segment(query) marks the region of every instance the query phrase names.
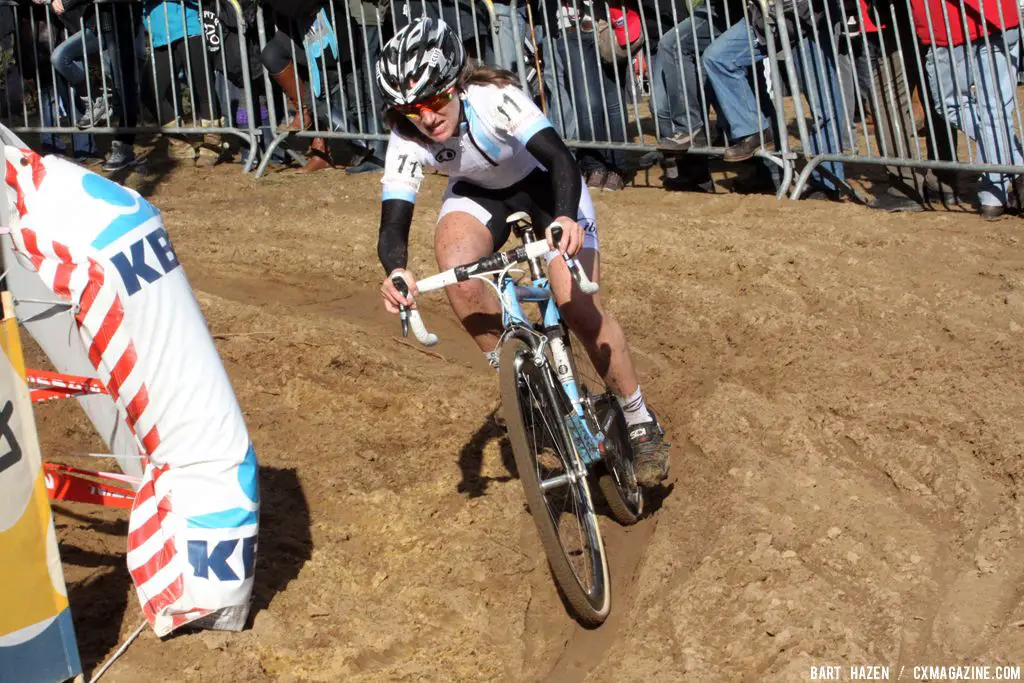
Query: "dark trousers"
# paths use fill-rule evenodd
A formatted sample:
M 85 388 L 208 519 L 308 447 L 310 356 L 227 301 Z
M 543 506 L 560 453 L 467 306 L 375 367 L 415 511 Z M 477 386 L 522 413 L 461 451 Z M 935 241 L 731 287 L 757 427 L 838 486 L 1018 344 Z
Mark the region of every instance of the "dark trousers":
M 180 39 L 171 44 L 153 49 L 152 61 L 147 63 L 144 71 L 146 79 L 147 93 L 146 101 L 158 123 L 164 124 L 182 113 L 182 83 L 178 75 L 183 69 L 187 75 L 184 85 L 189 87 L 194 116 L 204 119 L 213 119 L 211 98 L 215 96 L 212 72 L 213 58 L 206 54 L 203 36 L 195 36 L 185 39 Z

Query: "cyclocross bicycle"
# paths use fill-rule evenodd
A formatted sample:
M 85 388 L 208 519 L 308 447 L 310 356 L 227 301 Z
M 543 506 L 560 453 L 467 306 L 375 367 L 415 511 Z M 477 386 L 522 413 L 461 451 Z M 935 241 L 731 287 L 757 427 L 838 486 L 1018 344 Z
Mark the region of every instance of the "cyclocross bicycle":
M 592 500 L 590 481 L 596 479 L 613 518 L 622 525 L 634 524 L 644 511 L 643 491 L 637 486 L 624 416 L 612 392 L 601 382 L 582 345 L 562 321 L 541 261 L 550 250 L 542 234 L 538 240 L 528 214 L 520 211 L 507 219 L 522 245 L 417 281 L 420 294 L 475 278 L 491 284 L 502 303 L 502 330 L 499 341 L 500 392 L 507 429 L 525 496 L 557 584 L 581 621 L 600 625 L 611 610 L 611 589 L 607 558 Z M 422 345 L 433 346 L 439 338 L 426 330 L 418 310 L 400 307 L 403 336 L 411 328 Z M 591 295 L 599 286 L 589 280 L 577 260 L 562 255 L 580 290 Z M 523 311 L 522 303 L 538 303 L 539 318 L 532 322 Z M 530 284 L 518 284 L 511 274 L 526 275 L 515 265 L 528 263 Z M 563 228 L 555 222 L 551 226 L 554 243 L 560 243 Z M 407 297 L 406 282 L 396 275 L 392 282 Z

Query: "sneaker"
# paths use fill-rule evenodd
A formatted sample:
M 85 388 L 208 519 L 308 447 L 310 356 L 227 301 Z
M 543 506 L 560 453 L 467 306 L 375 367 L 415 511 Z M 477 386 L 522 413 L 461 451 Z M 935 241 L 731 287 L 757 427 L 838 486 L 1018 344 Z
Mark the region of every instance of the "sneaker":
M 694 147 L 698 148 L 707 146 L 707 139 L 703 130 L 699 130 L 692 132 L 680 132 L 658 141 L 658 147 L 669 151 L 682 152 Z
M 110 151 L 102 166 L 103 171 L 112 172 L 121 170 L 131 165 L 135 162 L 136 158 L 133 146 L 119 141 L 114 140 L 111 145 Z
M 629 426 L 629 440 L 634 456 L 635 475 L 639 485 L 646 488 L 655 486 L 668 477 L 668 451 L 670 444 L 664 442 L 664 431 L 655 418 L 651 421 Z
M 623 189 L 626 185 L 626 181 L 622 174 L 615 170 L 608 170 L 605 176 L 603 187 L 604 191 L 618 191 Z
M 86 111 L 78 121 L 77 126 L 81 129 L 103 125 L 108 114 L 111 110 L 109 98 L 101 95 L 93 100 L 91 104 L 86 107 Z
M 201 146 L 195 151 L 194 166 L 198 168 L 211 168 L 223 162 L 225 158 L 220 150 L 205 146 Z

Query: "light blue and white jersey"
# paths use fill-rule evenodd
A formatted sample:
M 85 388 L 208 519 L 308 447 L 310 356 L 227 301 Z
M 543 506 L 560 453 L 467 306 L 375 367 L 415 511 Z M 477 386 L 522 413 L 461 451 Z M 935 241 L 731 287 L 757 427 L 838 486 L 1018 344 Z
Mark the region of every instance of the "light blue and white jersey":
M 463 180 L 487 189 L 503 189 L 517 183 L 542 165 L 527 151 L 526 144 L 536 133 L 551 126 L 545 115 L 521 89 L 514 86 L 471 85 L 460 95 L 464 118 L 457 133 L 444 143 L 427 143 L 402 137 L 392 131 L 387 151 L 383 179 L 383 200 L 403 199 L 413 203 L 424 176 L 423 167 L 430 166 L 449 176 L 449 183 Z

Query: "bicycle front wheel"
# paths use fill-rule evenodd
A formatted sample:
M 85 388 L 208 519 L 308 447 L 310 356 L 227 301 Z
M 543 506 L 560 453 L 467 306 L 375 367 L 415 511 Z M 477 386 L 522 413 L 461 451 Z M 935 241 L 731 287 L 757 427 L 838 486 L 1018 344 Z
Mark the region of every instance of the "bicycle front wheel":
M 500 374 L 501 396 L 509 437 L 525 496 L 554 576 L 565 597 L 581 621 L 591 624 L 603 623 L 609 612 L 611 600 L 608 564 L 587 481 L 586 469 L 577 457 L 562 417 L 567 401 L 559 398 L 560 390 L 547 363 L 535 364 L 535 351 L 522 339 L 510 338 L 501 347 Z

